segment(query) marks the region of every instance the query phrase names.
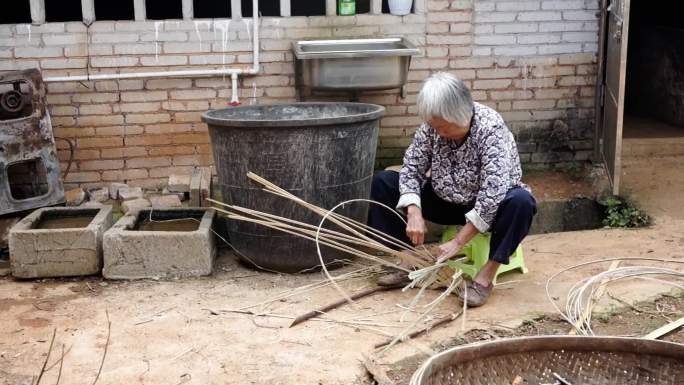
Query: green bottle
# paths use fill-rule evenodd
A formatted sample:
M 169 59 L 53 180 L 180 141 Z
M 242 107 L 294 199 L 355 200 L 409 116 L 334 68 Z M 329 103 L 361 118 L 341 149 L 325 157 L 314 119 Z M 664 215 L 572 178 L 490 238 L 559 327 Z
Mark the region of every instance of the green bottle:
M 338 0 L 338 14 L 341 16 L 350 16 L 355 15 L 355 0 Z

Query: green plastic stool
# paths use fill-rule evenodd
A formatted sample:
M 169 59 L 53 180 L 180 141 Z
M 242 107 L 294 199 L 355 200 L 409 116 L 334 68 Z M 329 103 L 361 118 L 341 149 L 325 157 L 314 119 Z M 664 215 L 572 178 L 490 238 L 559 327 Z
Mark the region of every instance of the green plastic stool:
M 485 233 L 483 234 L 477 234 L 458 254 L 463 254 L 467 257 L 467 261 L 450 261 L 449 265 L 459 269 L 472 279 L 479 271 L 489 259 L 490 243 L 491 233 Z M 524 262 L 522 246 L 520 245 L 510 257 L 509 265 L 501 265 L 498 270 L 494 279 L 493 283 L 496 283 L 496 279 L 499 275 L 512 270 L 518 269 L 525 275 L 528 271 Z M 458 230 L 458 226 L 448 226 L 442 236 L 442 243 L 446 242 L 454 238 Z

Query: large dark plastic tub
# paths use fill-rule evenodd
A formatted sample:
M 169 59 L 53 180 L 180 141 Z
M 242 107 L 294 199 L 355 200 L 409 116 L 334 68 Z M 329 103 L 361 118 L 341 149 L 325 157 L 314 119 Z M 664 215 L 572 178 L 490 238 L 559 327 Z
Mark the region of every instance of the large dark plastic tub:
M 345 200 L 369 197 L 378 137 L 379 120 L 384 114 L 384 107 L 370 104 L 352 103 L 295 103 L 282 105 L 246 106 L 205 112 L 202 118 L 208 125 L 223 200 L 227 203 L 267 212 L 317 225 L 321 218 L 306 209 L 287 200 L 262 191 L 260 187 L 245 176 L 250 171 L 256 173 L 306 201 L 328 209 Z M 239 221 L 228 221 L 228 231 L 230 240 L 234 247 L 260 267 L 283 272 L 297 272 L 320 265 L 314 242 L 259 226 Z M 367 205 L 351 204 L 338 212 L 360 221 L 366 221 Z M 326 264 L 351 256 L 325 247 L 323 253 Z

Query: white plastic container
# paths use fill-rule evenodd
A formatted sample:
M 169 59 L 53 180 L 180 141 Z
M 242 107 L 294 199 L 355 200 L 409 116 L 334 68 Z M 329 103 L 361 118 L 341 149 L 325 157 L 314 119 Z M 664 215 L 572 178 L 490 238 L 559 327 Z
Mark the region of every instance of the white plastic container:
M 406 15 L 411 13 L 412 6 L 413 0 L 388 0 L 388 4 L 391 15 Z

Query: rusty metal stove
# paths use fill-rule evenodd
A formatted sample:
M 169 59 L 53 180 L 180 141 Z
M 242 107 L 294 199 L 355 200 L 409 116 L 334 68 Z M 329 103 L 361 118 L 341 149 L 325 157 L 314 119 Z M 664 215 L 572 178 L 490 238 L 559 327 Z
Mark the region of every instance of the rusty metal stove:
M 64 192 L 52 129 L 45 99 L 46 90 L 40 73 L 37 69 L 0 73 L 0 215 L 62 203 L 64 199 Z

